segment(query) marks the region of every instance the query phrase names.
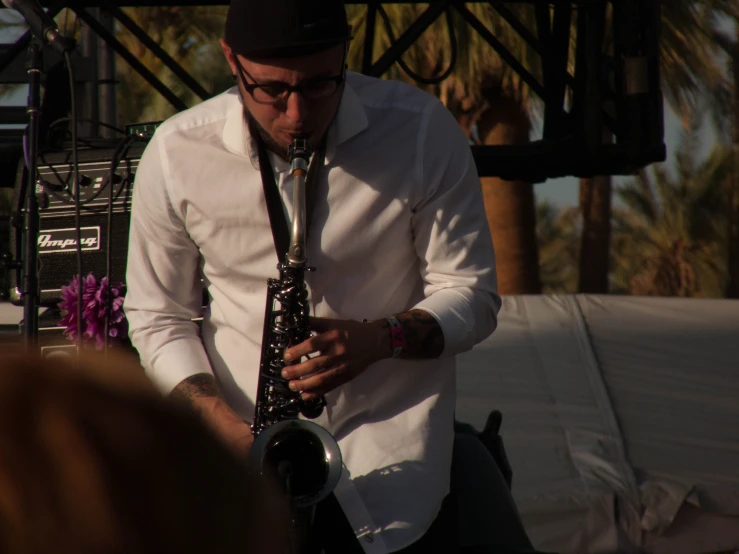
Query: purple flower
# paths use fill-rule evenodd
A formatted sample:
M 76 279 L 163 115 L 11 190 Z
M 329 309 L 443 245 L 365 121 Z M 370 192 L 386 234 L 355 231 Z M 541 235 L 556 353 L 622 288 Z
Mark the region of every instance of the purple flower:
M 91 272 L 83 280 L 82 303 L 82 316 L 84 323 L 84 333 L 83 340 L 88 343 L 94 340 L 96 349 L 100 350 L 104 347 L 105 319 L 108 301 L 110 298 L 110 316 L 108 328 L 108 336 L 120 340 L 126 339 L 128 333 L 127 322 L 122 308 L 124 299 L 122 283 L 112 287 L 108 286 L 108 278 L 104 277 L 99 282 Z M 78 300 L 80 296 L 78 276 L 75 276 L 68 286 L 63 286 L 61 290 L 62 301 L 58 305 L 62 312 L 61 326 L 65 327 L 64 335 L 71 340 L 77 340 L 79 329 L 77 318 Z

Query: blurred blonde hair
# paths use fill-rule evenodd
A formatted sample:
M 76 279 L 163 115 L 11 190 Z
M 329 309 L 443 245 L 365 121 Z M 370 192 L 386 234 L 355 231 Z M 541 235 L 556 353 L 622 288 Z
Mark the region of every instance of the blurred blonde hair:
M 254 475 L 192 414 L 168 403 L 155 389 L 134 360 L 120 355 L 103 356 L 86 353 L 79 357 L 46 359 L 14 352 L 0 354 L 0 554 L 73 554 L 268 553 L 283 552 L 287 515 L 285 507 L 260 478 Z

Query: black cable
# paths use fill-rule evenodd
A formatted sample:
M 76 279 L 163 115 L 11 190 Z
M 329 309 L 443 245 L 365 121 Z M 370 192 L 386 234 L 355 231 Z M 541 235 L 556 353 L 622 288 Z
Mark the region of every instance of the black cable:
M 101 209 L 88 207 L 88 204 L 90 204 L 98 198 L 106 189 L 110 184 L 112 188 L 111 181 L 114 175 L 110 174 L 101 183 L 98 191 L 89 196 L 88 198 L 81 202 L 81 206 L 85 207 L 86 211 L 93 213 L 101 213 L 105 208 Z M 113 158 L 115 161 L 115 169 L 117 169 L 117 165 L 121 160 L 121 156 L 114 154 Z M 114 194 L 116 198 L 119 196 L 123 186 L 122 183 Z M 69 203 L 66 199 L 63 201 Z M 120 147 L 119 146 L 116 151 L 117 152 Z
M 135 142 L 136 137 L 128 136 L 121 141 L 116 148 L 111 159 L 111 164 L 108 177 L 101 182 L 100 189 L 81 204 L 85 206 L 98 198 L 107 187 L 113 188 L 115 184 L 114 180 L 116 171 L 126 152 L 131 143 Z M 114 199 L 118 199 L 126 184 L 126 180 L 122 179 L 117 188 L 113 193 Z M 87 207 L 86 210 L 93 213 L 102 213 L 102 209 Z
M 72 130 L 72 148 L 74 183 L 75 215 L 76 238 L 77 242 L 76 250 L 77 258 L 78 280 L 77 317 L 77 323 L 78 335 L 77 339 L 79 352 L 84 348 L 83 336 L 84 332 L 83 309 L 84 285 L 82 251 L 81 222 L 80 212 L 81 208 L 80 195 L 81 187 L 79 173 L 77 135 L 77 114 L 74 73 L 70 54 L 67 50 L 64 55 L 69 77 L 71 112 Z
M 113 125 L 102 122 L 96 120 L 85 118 L 78 118 L 78 123 L 91 123 L 100 127 L 106 128 L 117 132 L 124 135 L 126 134 L 125 130 L 119 128 Z M 48 144 L 49 133 L 51 129 L 60 124 L 71 120 L 71 117 L 62 117 L 64 118 L 59 118 L 50 123 L 48 128 L 47 135 L 47 142 Z
M 70 199 L 65 198 L 57 193 L 52 186 L 47 186 L 46 182 L 40 179 L 40 184 L 46 193 L 63 203 L 75 203 L 73 192 L 70 189 Z M 113 125 L 87 118 L 77 118 L 77 123 L 84 122 L 91 123 L 100 127 L 111 129 L 121 134 L 126 135 L 125 131 Z M 63 117 L 55 120 L 50 124 L 47 130 L 46 141 L 48 144 L 52 129 L 64 122 L 72 120 L 72 117 Z M 86 146 L 92 147 L 95 145 L 75 136 L 75 131 L 71 131 L 73 146 L 82 143 Z M 92 196 L 81 203 L 83 207 L 95 200 L 102 192 L 105 188 L 105 183 L 102 183 L 99 191 Z M 59 181 L 63 183 L 63 180 L 56 170 L 52 168 L 52 171 Z
M 75 201 L 73 191 L 70 186 L 68 190 L 58 191 L 54 190 L 54 186 L 41 179 L 40 178 L 39 184 L 44 190 L 49 195 L 61 202 L 67 204 L 74 204 Z M 104 181 L 100 184 L 99 190 L 88 198 L 81 202 L 81 206 L 86 208 L 87 211 L 94 213 L 101 213 L 104 209 L 91 208 L 86 206 L 97 199 L 105 190 L 111 177 L 109 174 Z M 47 166 L 60 183 L 65 182 L 57 169 L 53 166 Z M 116 200 L 122 191 L 123 184 L 118 187 L 115 193 Z M 68 199 L 60 195 L 59 192 L 66 192 L 70 195 Z M 75 144 L 85 143 L 83 139 L 78 138 Z M 120 151 L 121 144 L 119 143 L 114 152 Z M 120 162 L 121 157 L 117 157 L 116 164 Z M 117 155 L 114 153 L 114 157 Z
M 106 236 L 106 273 L 108 288 L 108 293 L 106 299 L 104 326 L 104 355 L 107 355 L 109 343 L 109 337 L 110 321 L 112 317 L 112 306 L 113 298 L 112 289 L 113 285 L 112 280 L 112 246 L 114 193 L 113 188 L 115 173 L 120 162 L 125 156 L 130 145 L 139 138 L 134 135 L 130 135 L 123 139 L 119 144 L 111 160 L 108 183 L 109 191 Z M 116 200 L 126 183 L 126 178 L 122 178 L 119 190 L 115 195 Z

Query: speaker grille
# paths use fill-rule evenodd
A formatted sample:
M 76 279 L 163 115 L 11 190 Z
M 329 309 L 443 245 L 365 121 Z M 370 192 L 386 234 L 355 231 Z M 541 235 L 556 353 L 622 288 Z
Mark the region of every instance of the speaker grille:
M 112 190 L 113 196 L 113 214 L 110 222 L 111 282 L 123 282 L 125 278 L 129 228 L 131 196 L 136 169 L 145 145 L 137 142 L 120 156 L 116 145 L 79 151 L 80 197 L 81 201 L 80 220 L 83 274 L 94 273 L 99 279 L 106 275 L 106 255 L 108 251 L 108 206 Z M 74 176 L 71 150 L 43 154 L 39 160 L 36 193 L 39 200 L 40 227 L 39 240 L 39 271 L 40 303 L 44 306 L 54 305 L 60 301 L 61 287 L 68 284 L 78 272 L 74 193 Z M 24 164 L 20 164 L 17 174 L 14 203 L 16 208 L 23 203 L 23 192 L 27 171 Z M 24 257 L 21 233 L 17 224 L 11 228 L 11 247 L 15 249 L 14 258 L 22 262 Z M 15 304 L 22 304 L 19 288 L 22 273 L 20 269 L 10 273 L 11 298 Z M 119 157 L 110 187 L 111 161 Z

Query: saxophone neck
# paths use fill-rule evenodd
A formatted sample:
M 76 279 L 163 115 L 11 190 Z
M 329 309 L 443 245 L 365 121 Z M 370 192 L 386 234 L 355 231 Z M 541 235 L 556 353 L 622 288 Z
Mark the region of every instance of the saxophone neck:
M 307 138 L 295 138 L 288 148 L 288 156 L 290 168 L 294 183 L 293 196 L 293 211 L 291 237 L 289 249 L 287 255 L 287 259 L 290 264 L 297 265 L 303 264 L 307 261 L 306 248 L 307 217 L 306 210 L 306 178 L 312 153 Z

